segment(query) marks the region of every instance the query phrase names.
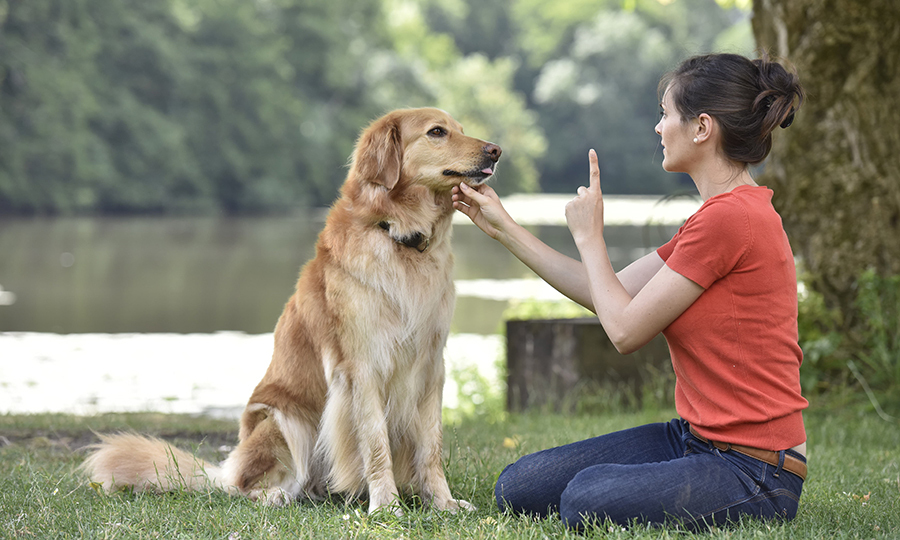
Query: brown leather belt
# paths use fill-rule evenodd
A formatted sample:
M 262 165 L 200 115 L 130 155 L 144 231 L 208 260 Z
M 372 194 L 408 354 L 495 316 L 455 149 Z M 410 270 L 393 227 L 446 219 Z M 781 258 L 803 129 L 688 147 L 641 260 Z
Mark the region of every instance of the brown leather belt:
M 777 468 L 779 464 L 779 452 L 760 449 L 752 447 L 714 441 L 710 441 L 701 435 L 691 426 L 690 431 L 693 436 L 705 443 L 709 443 L 721 451 L 726 451 L 731 450 L 743 454 L 771 465 Z M 796 475 L 805 481 L 807 474 L 807 464 L 801 460 L 786 453 L 785 454 L 782 469 Z

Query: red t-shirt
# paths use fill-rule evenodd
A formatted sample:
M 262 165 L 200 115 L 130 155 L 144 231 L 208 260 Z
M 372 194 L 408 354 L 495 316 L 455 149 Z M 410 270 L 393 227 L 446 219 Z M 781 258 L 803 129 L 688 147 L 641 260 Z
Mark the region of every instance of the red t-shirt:
M 705 288 L 698 299 L 663 332 L 668 342 L 676 379 L 675 401 L 678 413 L 708 439 L 772 450 L 783 450 L 805 442 L 806 435 L 801 411 L 809 404 L 801 395 L 799 376 L 802 353 L 798 344 L 796 272 L 792 252 L 780 218 L 771 203 L 772 191 L 765 187 L 741 186 L 733 190 L 710 198 L 685 223 L 671 240 L 656 251 L 668 267 Z

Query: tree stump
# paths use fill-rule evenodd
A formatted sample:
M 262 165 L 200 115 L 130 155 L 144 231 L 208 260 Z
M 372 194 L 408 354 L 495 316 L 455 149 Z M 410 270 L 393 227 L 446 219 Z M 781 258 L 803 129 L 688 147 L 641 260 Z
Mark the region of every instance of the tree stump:
M 604 387 L 614 386 L 640 395 L 641 386 L 662 370 L 671 370 L 668 346 L 663 336 L 659 335 L 638 351 L 626 356 L 616 350 L 597 319 L 565 319 L 507 320 L 507 357 L 508 381 L 507 408 L 511 411 L 520 411 L 534 407 L 550 407 L 558 411 L 572 408 L 580 390 L 589 386 Z

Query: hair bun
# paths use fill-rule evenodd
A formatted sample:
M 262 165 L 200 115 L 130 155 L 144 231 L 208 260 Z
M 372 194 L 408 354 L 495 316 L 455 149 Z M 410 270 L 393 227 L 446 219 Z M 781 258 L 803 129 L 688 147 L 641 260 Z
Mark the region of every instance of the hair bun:
M 753 61 L 759 71 L 759 86 L 760 92 L 755 102 L 755 107 L 765 103 L 764 111 L 763 132 L 769 133 L 777 127 L 786 128 L 793 123 L 796 111 L 802 103 L 804 94 L 797 75 L 778 63 L 769 59 L 768 55 L 764 52 L 760 58 Z
M 780 128 L 784 129 L 788 128 L 793 122 L 795 115 L 795 110 L 793 106 L 785 120 L 780 123 Z

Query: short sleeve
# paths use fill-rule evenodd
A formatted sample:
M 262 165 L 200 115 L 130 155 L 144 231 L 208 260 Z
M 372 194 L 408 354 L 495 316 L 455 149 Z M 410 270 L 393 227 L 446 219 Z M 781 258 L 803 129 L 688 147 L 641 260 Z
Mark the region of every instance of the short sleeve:
M 681 226 L 673 238 L 668 241 L 668 242 L 657 248 L 657 253 L 663 261 L 667 261 L 673 252 L 681 234 L 685 226 Z
M 660 247 L 657 251 L 668 267 L 705 288 L 709 288 L 714 282 L 731 272 L 746 254 L 750 248 L 751 238 L 748 214 L 742 203 L 735 197 L 725 196 L 710 199 L 692 216 L 684 224 L 670 241 Z

